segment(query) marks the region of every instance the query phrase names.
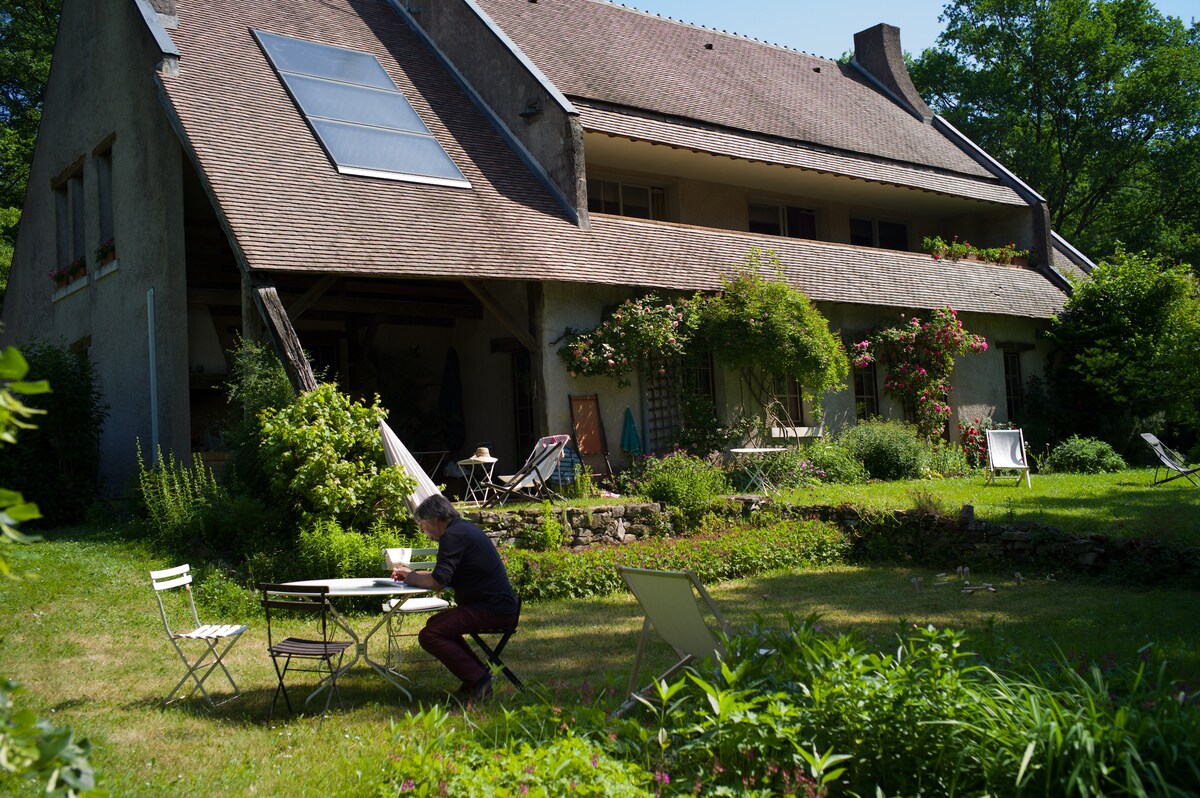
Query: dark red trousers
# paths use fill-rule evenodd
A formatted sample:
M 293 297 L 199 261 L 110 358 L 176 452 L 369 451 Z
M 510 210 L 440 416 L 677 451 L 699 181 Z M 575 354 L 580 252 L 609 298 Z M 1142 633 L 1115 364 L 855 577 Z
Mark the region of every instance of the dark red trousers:
M 518 619 L 518 614 L 498 614 L 467 606 L 457 606 L 437 613 L 428 621 L 418 636 L 421 647 L 441 662 L 468 687 L 475 685 L 489 670 L 465 639 L 464 635 L 484 629 L 514 625 Z

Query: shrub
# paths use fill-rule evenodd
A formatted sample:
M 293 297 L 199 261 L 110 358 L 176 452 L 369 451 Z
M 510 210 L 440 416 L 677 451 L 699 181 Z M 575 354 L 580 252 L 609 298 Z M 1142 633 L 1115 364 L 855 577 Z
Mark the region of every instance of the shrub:
M 228 353 L 231 364 L 230 377 L 225 387 L 228 400 L 233 408 L 230 426 L 224 433 L 225 441 L 232 453 L 226 478 L 236 492 L 247 491 L 261 498 L 269 496 L 269 482 L 258 461 L 260 439 L 259 416 L 264 411 L 277 411 L 294 401 L 296 396 L 283 365 L 269 346 L 238 337 L 234 348 Z
M 232 495 L 223 490 L 210 494 L 198 510 L 195 523 L 199 528 L 198 535 L 206 548 L 210 558 L 226 558 L 237 563 L 251 553 L 267 550 L 280 537 L 283 519 L 258 498 L 245 495 Z
M 1097 439 L 1073 436 L 1055 448 L 1049 453 L 1048 464 L 1051 471 L 1063 473 L 1076 473 L 1089 474 L 1121 471 L 1127 467 L 1125 462 L 1108 443 Z
M 36 427 L 24 429 L 16 445 L 0 448 L 0 483 L 23 494 L 26 501 L 38 504 L 43 515 L 39 523 L 47 527 L 81 523 L 98 490 L 101 430 L 108 410 L 101 400 L 93 365 L 84 353 L 73 353 L 63 344 L 42 343 L 24 346 L 24 354 L 29 366 L 27 380 L 49 380 L 52 391 L 29 396 L 23 400 L 28 407 L 47 411 L 35 420 Z
M 278 506 L 308 522 L 327 519 L 347 528 L 366 530 L 376 517 L 397 526 L 410 516 L 404 500 L 415 488 L 415 480 L 401 469 L 386 466 L 377 423 L 386 415 L 376 401 L 369 407 L 351 399 L 330 383 L 304 393 L 284 408 L 264 410 L 259 417 L 260 436 L 259 462 L 269 482 L 271 497 Z
M 344 528 L 333 519 L 316 519 L 301 530 L 294 558 L 296 570 L 310 578 L 346 578 L 381 573 L 385 570 L 383 549 L 403 545 L 404 537 L 394 530 L 377 523 L 366 533 Z
M 990 417 L 976 418 L 971 421 L 960 421 L 958 425 L 960 436 L 960 444 L 966 461 L 971 468 L 984 468 L 988 463 L 986 436 L 986 430 L 1007 429 L 1014 429 L 1013 424 L 1004 422 L 996 422 Z
M 821 482 L 849 484 L 867 481 L 868 476 L 863 464 L 853 455 L 847 447 L 838 442 L 827 439 L 820 439 L 809 444 L 804 451 L 804 455 L 813 467 L 823 472 Z
M 712 503 L 716 498 L 729 492 L 730 485 L 723 471 L 706 460 L 680 452 L 675 452 L 660 458 L 649 458 L 644 461 L 640 477 L 630 486 L 632 492 L 678 510 L 686 524 L 695 525 L 703 515 L 710 511 Z
M 210 501 L 223 494 L 208 468 L 198 454 L 194 454 L 190 466 L 177 461 L 173 453 L 164 460 L 161 449 L 156 450 L 156 465 L 147 469 L 138 442 L 136 447 L 139 495 L 146 516 L 149 538 L 152 544 L 169 553 L 183 553 L 201 528 L 198 522 L 203 509 Z
M 849 450 L 855 458 L 861 462 L 869 477 L 873 479 L 888 480 L 914 479 L 920 477 L 926 462 L 924 447 L 918 431 L 914 426 L 900 422 L 873 420 L 863 422 L 848 428 L 841 435 L 838 442 Z
M 717 582 L 770 571 L 831 565 L 844 561 L 849 546 L 845 537 L 834 525 L 816 521 L 771 521 L 757 527 L 713 528 L 702 533 L 682 538 L 647 539 L 615 546 L 599 546 L 576 552 L 561 549 L 542 552 L 507 547 L 500 550 L 514 583 L 522 584 L 522 597 L 531 601 L 608 595 L 623 589 L 623 583 L 615 569 L 616 565 L 674 570 L 690 569 L 704 582 Z
M 260 616 L 260 597 L 257 592 L 246 588 L 233 579 L 211 565 L 206 565 L 193 575 L 196 577 L 193 593 L 198 606 L 202 606 L 205 610 L 200 616 L 220 617 L 224 622 L 244 622 Z
M 761 462 L 761 467 L 772 483 L 780 488 L 798 488 L 815 484 L 824 480 L 826 476 L 825 471 L 812 462 L 803 450 L 789 448 L 785 451 L 768 454 Z M 737 470 L 730 476 L 734 484 L 741 487 L 748 486 L 750 481 L 749 474 L 744 470 Z

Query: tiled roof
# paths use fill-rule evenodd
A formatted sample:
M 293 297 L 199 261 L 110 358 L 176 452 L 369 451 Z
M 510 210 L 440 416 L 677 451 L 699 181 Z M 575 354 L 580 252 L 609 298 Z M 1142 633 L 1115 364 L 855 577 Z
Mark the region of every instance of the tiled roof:
M 1023 206 L 1027 204 L 1017 193 L 994 178 L 984 179 L 815 149 L 775 138 L 729 131 L 702 124 L 609 107 L 584 101 L 576 101 L 582 125 L 587 130 L 738 158 L 797 167 L 803 169 L 914 188 L 937 193 L 1011 205 Z
M 932 127 L 914 117 L 873 86 L 855 67 L 793 50 L 664 18 L 600 0 L 478 0 L 477 3 L 565 95 L 770 135 L 831 148 L 983 177 L 990 174 Z M 847 48 L 851 47 L 854 30 L 846 32 Z M 863 20 L 863 29 L 878 20 Z
M 294 0 L 286 5 L 242 0 L 210 0 L 180 5 L 180 26 L 171 33 L 181 52 L 180 75 L 161 77 L 167 96 L 248 265 L 255 270 L 317 271 L 411 278 L 547 280 L 696 290 L 718 288 L 722 272 L 743 261 L 751 246 L 778 250 L 789 278 L 814 298 L 821 301 L 924 308 L 950 303 L 963 310 L 1043 318 L 1061 307 L 1062 295 L 1035 272 L 974 264 L 935 262 L 925 256 L 595 215 L 591 231 L 578 229 L 388 4 L 363 0 Z M 472 185 L 467 189 L 340 175 L 330 163 L 249 33 L 251 27 L 374 53 Z
M 179 27 L 170 33 L 182 53 L 179 76 L 160 79 L 249 266 L 260 269 L 320 268 L 353 271 L 469 276 L 507 276 L 511 264 L 536 260 L 543 242 L 578 229 L 388 2 L 353 0 L 297 0 L 287 3 L 210 0 L 179 5 Z M 341 175 L 330 162 L 250 33 L 251 27 L 373 53 L 472 185 L 469 189 Z
M 1021 317 L 1045 318 L 1060 311 L 1066 296 L 1034 270 L 976 262 L 935 260 L 927 255 L 644 221 L 594 214 L 591 247 L 581 255 L 589 260 L 579 265 L 598 278 L 601 274 L 615 278 L 603 281 L 651 287 L 703 290 L 719 288 L 721 273 L 745 262 L 751 247 L 776 251 L 787 278 L 814 301 L 928 309 L 950 305 L 960 310 Z

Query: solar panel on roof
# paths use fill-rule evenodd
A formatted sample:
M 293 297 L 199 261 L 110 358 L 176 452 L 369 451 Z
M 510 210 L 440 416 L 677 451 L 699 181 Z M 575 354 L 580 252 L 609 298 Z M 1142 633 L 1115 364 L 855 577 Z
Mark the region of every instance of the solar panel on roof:
M 256 30 L 252 31 L 314 133 L 341 173 L 363 175 L 469 188 L 468 181 L 434 137 L 374 55 Z

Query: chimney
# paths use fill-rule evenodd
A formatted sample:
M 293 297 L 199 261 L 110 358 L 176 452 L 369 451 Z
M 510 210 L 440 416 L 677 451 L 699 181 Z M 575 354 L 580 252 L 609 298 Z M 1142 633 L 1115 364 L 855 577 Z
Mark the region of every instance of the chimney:
M 900 29 L 894 26 L 882 23 L 854 35 L 855 48 L 853 62 L 891 94 L 904 107 L 928 124 L 933 118 L 933 113 L 917 92 L 905 65 L 900 44 Z
M 150 0 L 150 4 L 157 14 L 170 16 L 175 16 L 177 13 L 176 4 L 176 0 Z

